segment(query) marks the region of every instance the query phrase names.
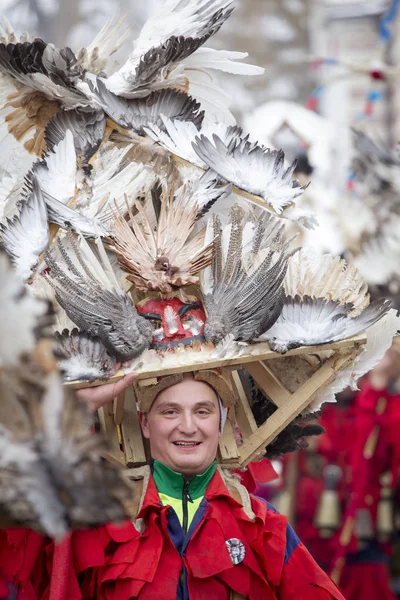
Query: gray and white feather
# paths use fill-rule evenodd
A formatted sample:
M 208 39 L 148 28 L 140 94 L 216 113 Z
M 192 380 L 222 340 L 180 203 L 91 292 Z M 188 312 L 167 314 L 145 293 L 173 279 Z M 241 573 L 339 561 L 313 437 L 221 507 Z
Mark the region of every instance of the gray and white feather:
M 238 143 L 232 142 L 230 147 L 214 133 L 212 140 L 202 135 L 192 144 L 193 148 L 202 161 L 227 181 L 248 192 L 262 197 L 265 201 L 265 209 L 271 207 L 274 212 L 281 214 L 285 208 L 291 206 L 297 197 L 301 195 L 305 188 L 296 180 L 291 179 L 296 166 L 296 162 L 285 168 L 283 151 L 272 150 L 251 142 L 247 138 L 238 139 Z
M 284 299 L 283 283 L 286 271 L 289 254 L 288 247 L 289 243 L 284 241 L 282 223 L 276 228 L 276 223 L 271 224 L 269 215 L 263 212 L 256 222 L 244 224 L 243 210 L 234 205 L 231 212 L 230 223 L 223 229 L 218 217 L 214 215 L 212 225 L 208 229 L 208 235 L 214 238 L 213 265 L 202 274 L 202 288 L 205 307 L 208 316 L 205 331 L 206 339 L 216 344 L 232 333 L 235 340 L 250 341 L 271 326 L 279 316 Z
M 65 380 L 70 381 L 87 381 L 104 380 L 108 379 L 115 373 L 116 367 L 116 359 L 109 354 L 99 337 L 93 336 L 86 332 L 74 328 L 71 330 L 65 329 L 61 332 L 55 332 L 55 336 L 58 345 L 57 350 L 58 359 L 59 366 Z
M 152 335 L 152 325 L 138 314 L 130 298 L 120 285 L 115 275 L 100 239 L 95 240 L 100 259 L 98 259 L 82 236 L 79 241 L 72 233 L 67 233 L 65 238 L 56 241 L 63 260 L 57 260 L 50 253 L 46 253 L 46 261 L 49 268 L 48 281 L 54 287 L 57 300 L 72 321 L 82 330 L 99 337 L 109 352 L 119 361 L 128 361 L 138 356 L 150 346 Z
M 18 275 L 22 281 L 27 282 L 34 274 L 39 262 L 40 257 L 47 247 L 49 239 L 48 213 L 36 175 L 32 174 L 26 179 L 23 191 L 24 198 L 19 201 L 19 213 L 10 219 L 8 217 L 0 227 L 2 243 L 10 257 Z

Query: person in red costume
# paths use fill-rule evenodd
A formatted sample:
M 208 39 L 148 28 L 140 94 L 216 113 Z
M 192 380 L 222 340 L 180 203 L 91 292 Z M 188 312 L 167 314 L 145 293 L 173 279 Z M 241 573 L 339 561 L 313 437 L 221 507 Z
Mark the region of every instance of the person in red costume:
M 144 435 L 150 442 L 152 465 L 140 481 L 141 499 L 133 521 L 74 532 L 56 548 L 52 541 L 28 530 L 5 530 L 1 536 L 0 561 L 5 576 L 28 600 L 76 600 L 80 599 L 125 600 L 138 598 L 148 600 L 235 600 L 299 600 L 343 600 L 343 596 L 310 555 L 283 516 L 264 500 L 250 494 L 237 480 L 218 469 L 215 461 L 224 412 L 220 398 L 209 384 L 186 375 L 180 383 L 167 387 L 156 396 L 149 409 L 140 415 Z M 106 387 L 101 390 L 85 390 L 79 394 L 94 407 L 110 400 L 116 391 Z
M 347 492 L 348 496 L 342 526 L 337 536 L 337 546 L 332 572 L 340 574 L 340 587 L 348 600 L 395 600 L 396 596 L 391 592 L 387 562 L 387 556 L 390 552 L 390 529 L 392 497 L 398 483 L 400 462 L 400 395 L 395 383 L 400 375 L 400 355 L 398 342 L 395 341 L 382 360 L 362 382 L 360 391 L 356 396 L 352 407 L 353 423 L 352 444 L 348 451 L 349 473 Z M 386 531 L 383 531 L 379 510 L 387 511 Z

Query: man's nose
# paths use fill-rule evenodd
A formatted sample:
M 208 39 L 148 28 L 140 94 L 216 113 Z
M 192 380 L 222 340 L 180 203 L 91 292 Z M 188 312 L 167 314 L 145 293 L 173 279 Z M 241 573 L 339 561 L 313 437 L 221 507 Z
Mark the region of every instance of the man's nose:
M 181 416 L 181 418 L 179 424 L 179 430 L 183 433 L 187 435 L 191 435 L 197 432 L 197 426 L 196 421 L 193 415 L 189 412 L 184 412 Z

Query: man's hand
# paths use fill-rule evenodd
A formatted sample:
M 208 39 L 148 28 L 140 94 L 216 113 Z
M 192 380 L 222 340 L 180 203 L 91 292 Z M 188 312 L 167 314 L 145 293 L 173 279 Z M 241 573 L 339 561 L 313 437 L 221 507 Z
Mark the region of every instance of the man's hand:
M 90 412 L 94 412 L 106 404 L 110 402 L 131 385 L 136 378 L 136 374 L 128 374 L 118 382 L 109 384 L 101 385 L 96 387 L 81 389 L 76 392 L 77 397 L 87 403 Z

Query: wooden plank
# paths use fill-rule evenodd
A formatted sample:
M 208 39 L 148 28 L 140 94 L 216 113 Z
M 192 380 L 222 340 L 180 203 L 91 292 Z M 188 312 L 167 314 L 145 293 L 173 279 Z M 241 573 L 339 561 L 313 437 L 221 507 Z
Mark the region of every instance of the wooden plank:
M 288 399 L 286 403 L 277 409 L 258 429 L 250 438 L 246 439 L 239 450 L 240 454 L 240 462 L 242 466 L 245 466 L 251 461 L 264 452 L 265 447 L 298 415 L 309 405 L 312 398 L 318 391 L 330 383 L 335 378 L 337 373 L 344 368 L 361 352 L 362 348 L 356 348 L 349 352 L 336 353 L 330 358 Z
M 234 460 L 238 463 L 239 453 L 234 434 L 232 429 L 232 425 L 228 417 L 225 424 L 224 429 L 219 442 L 219 449 L 221 458 L 221 462 Z
M 282 354 L 270 350 L 267 343 L 261 343 L 253 346 L 257 346 L 257 354 L 244 354 L 229 358 L 211 359 L 191 364 L 173 366 L 166 368 L 160 368 L 150 371 L 146 365 L 135 371 L 138 380 L 164 376 L 176 373 L 186 372 L 194 370 L 211 369 L 222 367 L 228 367 L 234 365 L 239 366 L 254 362 L 281 358 Z M 366 343 L 366 333 L 336 342 L 314 346 L 304 346 L 288 351 L 284 357 L 305 354 L 310 354 L 327 350 L 336 350 L 354 347 Z M 124 377 L 125 372 L 121 370 L 107 381 L 83 382 L 77 381 L 65 382 L 64 385 L 77 389 L 97 386 L 118 381 Z
M 244 439 L 248 437 L 257 430 L 257 425 L 250 406 L 239 375 L 236 371 L 232 373 L 232 382 L 237 394 L 238 400 L 235 407 L 236 411 L 236 420 L 242 435 Z
M 258 361 L 253 363 L 248 363 L 246 367 L 248 371 L 262 390 L 263 390 L 276 406 L 280 407 L 291 397 L 291 393 L 287 389 L 279 380 L 273 372 L 269 368 L 265 362 Z
M 118 396 L 114 399 L 113 404 L 113 408 L 114 420 L 115 424 L 120 425 L 122 421 L 124 411 L 125 391 Z
M 146 454 L 144 446 L 139 418 L 136 406 L 136 400 L 133 388 L 131 385 L 125 392 L 125 402 L 122 422 L 121 423 L 122 437 L 126 463 L 128 467 L 136 466 L 144 464 L 147 462 Z
M 114 421 L 113 402 L 105 405 L 98 410 L 98 414 L 101 428 L 107 440 L 108 448 L 105 457 L 117 462 L 125 467 L 125 461 L 124 454 L 121 450 L 118 437 L 117 426 Z

